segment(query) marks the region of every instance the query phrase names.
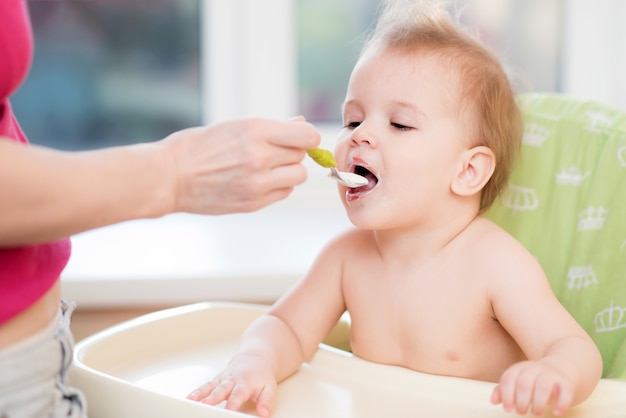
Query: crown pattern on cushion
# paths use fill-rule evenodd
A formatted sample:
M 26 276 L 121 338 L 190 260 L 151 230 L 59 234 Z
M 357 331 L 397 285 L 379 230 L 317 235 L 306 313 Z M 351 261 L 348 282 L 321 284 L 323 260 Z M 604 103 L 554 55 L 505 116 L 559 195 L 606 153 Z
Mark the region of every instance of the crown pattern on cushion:
M 521 155 L 514 169 L 508 186 L 485 214 L 522 242 L 541 264 L 558 299 L 591 336 L 601 351 L 604 364 L 603 377 L 626 379 L 626 112 L 595 102 L 558 94 L 520 94 L 519 101 L 526 122 Z

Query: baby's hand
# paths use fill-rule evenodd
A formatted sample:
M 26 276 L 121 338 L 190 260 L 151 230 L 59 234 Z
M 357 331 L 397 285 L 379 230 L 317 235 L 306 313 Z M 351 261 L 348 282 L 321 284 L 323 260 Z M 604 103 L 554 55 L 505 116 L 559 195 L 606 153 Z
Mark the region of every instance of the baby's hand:
M 274 404 L 277 387 L 277 382 L 271 369 L 257 361 L 251 360 L 242 362 L 232 363 L 212 380 L 199 387 L 187 396 L 188 399 L 202 402 L 211 405 L 216 405 L 226 400 L 225 408 L 231 410 L 238 410 L 245 403 L 250 400 L 255 401 L 257 413 L 262 417 L 268 417 Z
M 549 404 L 553 405 L 552 410 L 553 415 L 561 415 L 571 404 L 574 392 L 571 382 L 562 371 L 545 360 L 527 361 L 514 364 L 505 371 L 501 377 L 499 385 L 494 389 L 490 400 L 494 404 L 502 404 L 505 411 L 510 412 L 514 410 L 519 414 L 526 414 L 529 410 L 535 415 L 541 415 Z

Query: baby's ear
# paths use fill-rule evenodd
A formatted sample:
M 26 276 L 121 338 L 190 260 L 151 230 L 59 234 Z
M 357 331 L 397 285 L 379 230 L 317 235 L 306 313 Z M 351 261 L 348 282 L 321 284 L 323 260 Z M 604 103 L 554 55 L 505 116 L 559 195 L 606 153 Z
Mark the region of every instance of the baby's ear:
M 492 151 L 486 146 L 477 146 L 465 151 L 461 156 L 459 169 L 451 184 L 451 188 L 452 192 L 460 196 L 469 196 L 480 193 L 482 189 L 491 177 L 495 168 L 495 157 Z

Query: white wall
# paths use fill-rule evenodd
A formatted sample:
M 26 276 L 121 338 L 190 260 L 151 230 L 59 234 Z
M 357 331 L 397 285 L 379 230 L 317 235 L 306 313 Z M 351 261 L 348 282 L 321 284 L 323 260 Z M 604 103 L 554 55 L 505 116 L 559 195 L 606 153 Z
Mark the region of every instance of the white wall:
M 626 3 L 622 0 L 565 0 L 564 5 L 564 15 L 565 19 L 562 70 L 563 91 L 571 95 L 594 99 L 626 110 Z
M 294 2 L 290 0 L 207 0 L 203 18 L 206 23 L 203 29 L 202 51 L 203 55 L 204 83 L 203 93 L 207 100 L 204 113 L 205 122 L 210 123 L 250 116 L 284 119 L 294 116 L 296 105 L 296 77 L 295 42 L 293 23 Z

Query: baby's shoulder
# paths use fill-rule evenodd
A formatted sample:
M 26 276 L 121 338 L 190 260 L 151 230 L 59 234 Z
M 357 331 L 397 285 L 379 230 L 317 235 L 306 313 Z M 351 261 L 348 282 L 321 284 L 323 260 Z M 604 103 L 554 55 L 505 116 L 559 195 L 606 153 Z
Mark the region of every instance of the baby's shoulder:
M 356 228 L 348 228 L 337 235 L 332 242 L 349 243 L 362 243 L 371 241 L 373 238 L 373 232 L 369 230 L 362 229 Z
M 350 228 L 340 233 L 327 243 L 325 247 L 326 252 L 340 253 L 346 255 L 352 252 L 363 252 L 367 247 L 372 245 L 373 239 L 372 231 L 355 228 Z
M 487 218 L 480 217 L 475 220 L 471 226 L 466 229 L 464 240 L 465 245 L 463 247 L 470 253 L 472 258 L 479 260 L 492 265 L 513 265 L 520 264 L 527 265 L 534 264 L 536 260 L 534 256 L 530 253 L 522 243 L 505 230 Z
M 479 261 L 479 265 L 483 266 L 486 272 L 490 272 L 497 277 L 508 277 L 520 275 L 537 277 L 543 279 L 544 273 L 535 256 L 517 239 L 505 230 L 490 220 L 481 217 L 476 219 L 475 227 L 468 239 L 475 244 L 470 246 L 473 259 Z
M 466 239 L 472 242 L 478 250 L 484 250 L 488 251 L 492 250 L 501 249 L 508 251 L 515 251 L 527 252 L 522 244 L 513 236 L 501 227 L 489 219 L 482 217 L 477 217 L 473 222 L 471 226 L 466 229 L 467 235 Z

